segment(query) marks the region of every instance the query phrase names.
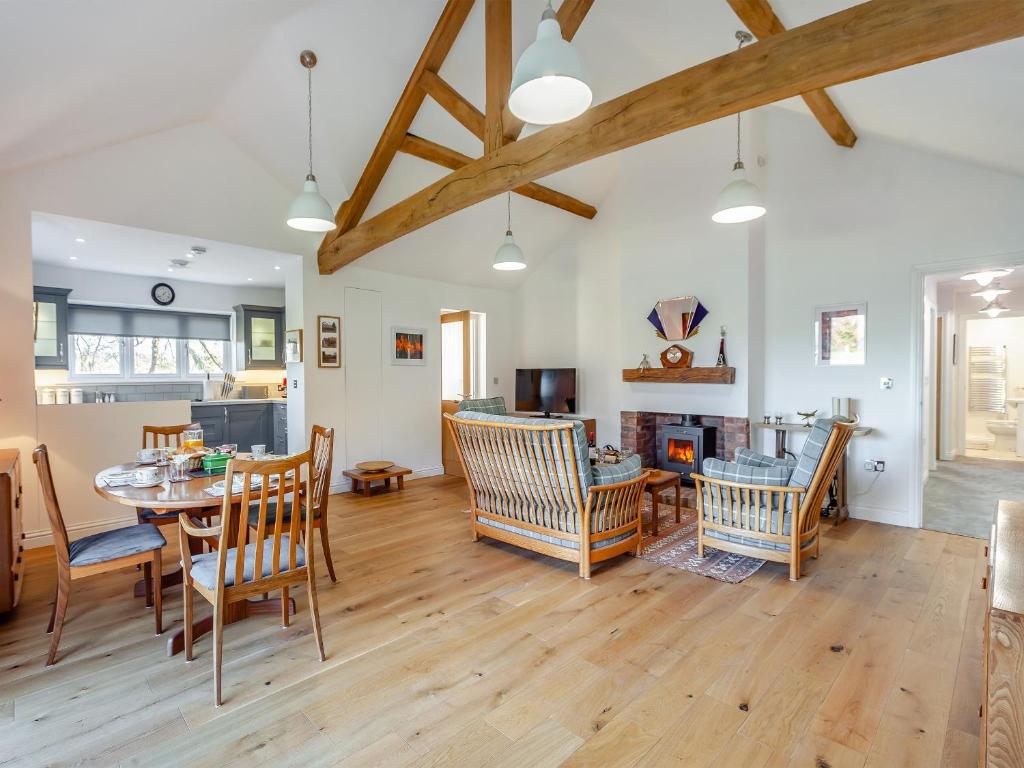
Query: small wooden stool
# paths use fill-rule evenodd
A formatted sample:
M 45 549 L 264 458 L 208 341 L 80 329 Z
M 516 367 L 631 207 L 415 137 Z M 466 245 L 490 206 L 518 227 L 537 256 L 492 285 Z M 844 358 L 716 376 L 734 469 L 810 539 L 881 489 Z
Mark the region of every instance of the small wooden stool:
M 372 495 L 371 482 L 383 480 L 385 489 L 389 489 L 391 478 L 397 478 L 397 489 L 400 491 L 404 489 L 404 476 L 412 473 L 411 469 L 394 465 L 385 470 L 375 471 L 366 471 L 355 469 L 343 471 L 343 475 L 351 479 L 352 483 L 352 493 L 357 493 L 361 483 L 363 497 L 368 497 Z
M 658 502 L 661 492 L 670 488 L 675 488 L 675 523 L 681 522 L 681 506 L 680 502 L 681 486 L 680 473 L 651 468 L 653 469 L 646 470 L 651 472 L 646 482 L 645 491 L 651 495 L 651 533 L 655 536 L 659 534 L 659 517 Z

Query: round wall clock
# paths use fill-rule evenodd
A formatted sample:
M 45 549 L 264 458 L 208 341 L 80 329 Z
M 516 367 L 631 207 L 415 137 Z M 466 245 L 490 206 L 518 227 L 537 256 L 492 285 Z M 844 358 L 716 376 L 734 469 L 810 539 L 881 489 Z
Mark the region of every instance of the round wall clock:
M 151 296 L 154 302 L 162 306 L 168 306 L 175 300 L 175 293 L 173 288 L 169 284 L 160 282 L 154 285 L 151 290 Z
M 693 352 L 677 344 L 672 344 L 660 354 L 662 365 L 667 368 L 687 368 L 691 366 Z

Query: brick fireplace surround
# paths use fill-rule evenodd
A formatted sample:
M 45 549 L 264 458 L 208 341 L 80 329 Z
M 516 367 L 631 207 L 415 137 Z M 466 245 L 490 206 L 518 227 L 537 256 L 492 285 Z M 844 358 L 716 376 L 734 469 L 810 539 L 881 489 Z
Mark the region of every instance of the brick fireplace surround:
M 648 467 L 655 466 L 657 447 L 661 437 L 661 428 L 667 424 L 678 424 L 682 419 L 682 414 L 674 413 L 642 412 L 623 411 L 620 418 L 621 430 L 621 447 L 639 453 L 643 458 L 643 466 Z M 716 457 L 732 460 L 737 447 L 750 447 L 749 423 L 747 418 L 697 415 L 698 422 L 704 426 L 713 426 L 717 428 Z

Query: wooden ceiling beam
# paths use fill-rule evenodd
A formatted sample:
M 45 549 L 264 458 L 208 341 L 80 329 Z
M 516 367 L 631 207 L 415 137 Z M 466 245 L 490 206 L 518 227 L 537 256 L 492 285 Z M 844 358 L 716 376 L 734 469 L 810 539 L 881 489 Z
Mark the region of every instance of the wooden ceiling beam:
M 503 128 L 503 112 L 506 110 L 512 76 L 511 0 L 485 0 L 485 74 L 486 94 L 484 150 L 485 156 L 495 153 L 505 143 Z
M 419 86 L 422 73 L 427 70 L 438 71 L 462 27 L 473 5 L 473 0 L 448 0 L 431 34 L 368 162 L 349 199 L 339 208 L 336 218 L 337 229 L 325 236 L 325 242 L 351 229 L 358 223 L 370 202 L 422 103 L 425 93 Z
M 470 157 L 429 140 L 412 134 L 407 134 L 400 148 L 402 152 L 453 170 L 460 169 L 474 160 Z M 556 207 L 584 218 L 593 219 L 597 212 L 593 206 L 580 201 L 570 196 L 535 183 L 531 182 L 511 190 L 520 195 Z
M 571 41 L 574 37 L 593 4 L 594 0 L 563 0 L 556 14 L 562 33 L 563 38 L 567 41 Z M 502 124 L 506 143 L 517 140 L 522 132 L 525 124 L 511 113 L 505 104 L 503 111 Z
M 461 124 L 475 136 L 483 142 L 485 134 L 485 115 L 437 74 L 428 70 L 423 73 L 421 79 L 421 85 L 429 96 Z
M 821 125 L 837 144 L 850 148 L 856 143 L 857 137 L 850 125 L 823 88 L 800 95 Z M 726 0 L 738 17 L 752 34 L 760 40 L 786 32 L 785 28 L 774 12 L 768 0 Z
M 505 146 L 490 156 L 473 161 L 327 244 L 320 252 L 320 273 L 329 274 L 372 250 L 439 219 L 488 198 L 581 163 L 677 131 L 822 88 L 875 75 L 1024 35 L 1024 0 L 871 0 L 667 77 L 596 106 L 579 117 Z

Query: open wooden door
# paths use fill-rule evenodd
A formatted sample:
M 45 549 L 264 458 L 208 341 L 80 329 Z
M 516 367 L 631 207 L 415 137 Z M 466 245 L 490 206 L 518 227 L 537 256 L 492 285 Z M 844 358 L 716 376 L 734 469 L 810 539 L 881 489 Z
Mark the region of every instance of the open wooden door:
M 455 445 L 442 414 L 457 412 L 460 400 L 472 396 L 472 379 L 470 311 L 448 312 L 441 315 L 442 379 L 442 400 L 441 404 L 442 436 L 442 461 L 446 475 L 463 476 L 462 470 Z

